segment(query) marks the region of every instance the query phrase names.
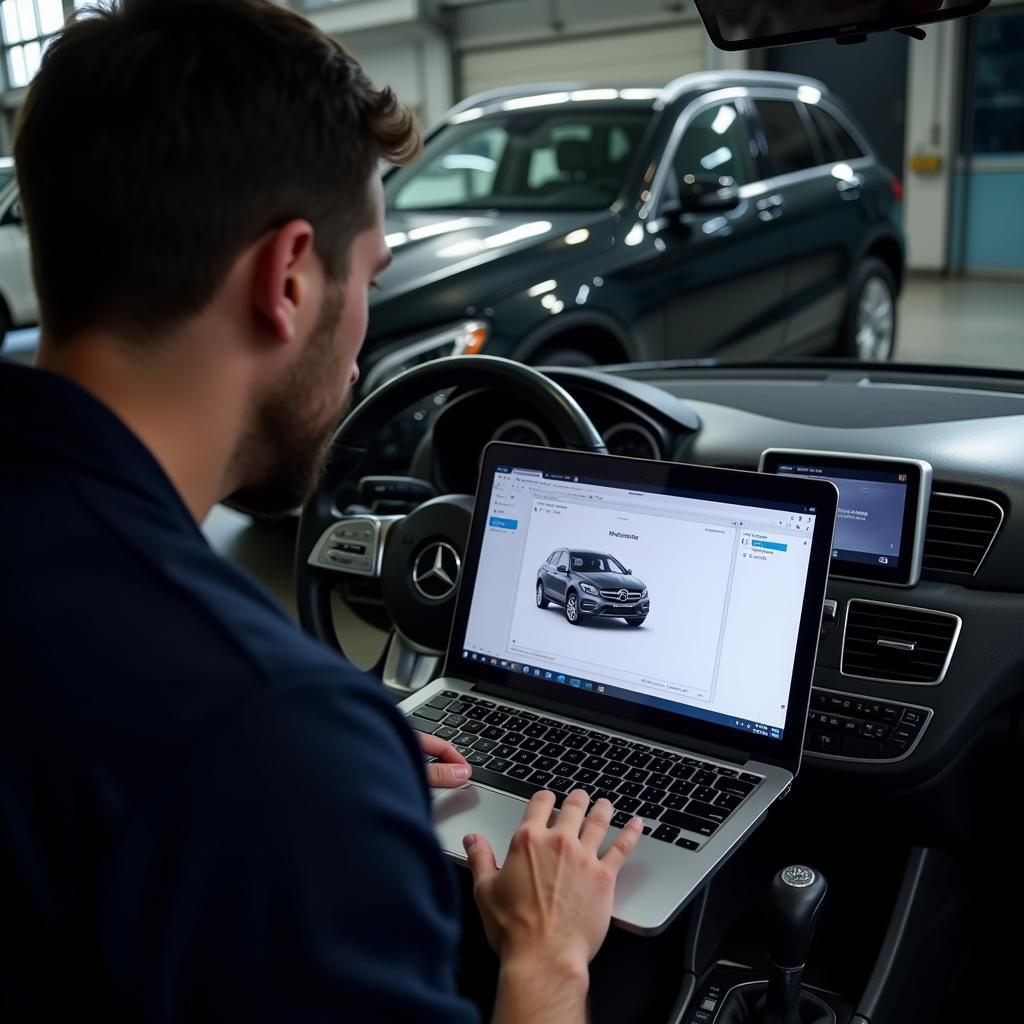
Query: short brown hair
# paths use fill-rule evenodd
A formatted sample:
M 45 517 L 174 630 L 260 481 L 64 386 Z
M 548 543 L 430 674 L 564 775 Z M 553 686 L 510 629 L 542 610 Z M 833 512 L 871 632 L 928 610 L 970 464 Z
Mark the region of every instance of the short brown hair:
M 15 144 L 15 159 L 44 331 L 56 342 L 88 328 L 105 327 L 145 338 L 195 315 L 211 300 L 240 253 L 265 233 L 298 217 L 313 224 L 316 251 L 329 275 L 343 276 L 352 238 L 370 225 L 367 185 L 378 160 L 404 164 L 417 155 L 421 142 L 414 118 L 389 89 L 376 90 L 346 49 L 297 14 L 266 0 L 123 0 L 74 20 L 49 48 L 21 112 Z

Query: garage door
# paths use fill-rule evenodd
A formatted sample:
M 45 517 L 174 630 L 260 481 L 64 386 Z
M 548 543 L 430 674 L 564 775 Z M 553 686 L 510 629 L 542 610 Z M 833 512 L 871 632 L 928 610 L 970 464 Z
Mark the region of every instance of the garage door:
M 699 23 L 574 40 L 563 40 L 465 52 L 461 58 L 461 92 L 463 97 L 501 86 L 548 81 L 577 81 L 607 84 L 630 83 L 662 84 L 680 75 L 704 69 L 706 38 Z

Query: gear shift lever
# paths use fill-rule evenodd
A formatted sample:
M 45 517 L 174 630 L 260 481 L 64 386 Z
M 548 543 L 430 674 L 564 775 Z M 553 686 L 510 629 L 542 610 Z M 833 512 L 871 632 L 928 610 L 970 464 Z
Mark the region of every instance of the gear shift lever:
M 782 869 L 772 881 L 768 904 L 768 920 L 769 950 L 771 962 L 767 995 L 767 1024 L 800 1024 L 800 998 L 803 970 L 827 888 L 826 880 L 820 873 L 799 864 Z

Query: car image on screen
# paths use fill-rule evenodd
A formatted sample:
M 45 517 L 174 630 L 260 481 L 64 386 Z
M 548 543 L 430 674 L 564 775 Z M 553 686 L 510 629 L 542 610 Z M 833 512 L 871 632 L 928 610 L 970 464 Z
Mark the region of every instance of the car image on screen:
M 568 622 L 574 626 L 594 617 L 621 618 L 630 626 L 641 627 L 649 614 L 650 602 L 646 585 L 609 553 L 556 548 L 538 570 L 535 591 L 537 608 L 544 609 L 550 604 L 561 605 Z

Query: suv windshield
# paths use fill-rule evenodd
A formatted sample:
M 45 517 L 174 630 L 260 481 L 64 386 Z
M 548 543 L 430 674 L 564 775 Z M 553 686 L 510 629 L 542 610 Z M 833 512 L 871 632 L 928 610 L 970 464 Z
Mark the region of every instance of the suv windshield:
M 628 572 L 617 560 L 610 556 L 585 552 L 571 552 L 571 567 L 573 571 L 585 573 L 598 572 L 610 572 L 624 575 Z
M 449 123 L 429 140 L 422 160 L 389 176 L 384 187 L 388 208 L 403 211 L 446 208 L 527 209 L 586 211 L 608 208 L 621 191 L 629 164 L 651 115 L 650 110 L 607 109 L 597 110 L 560 109 L 496 114 L 461 123 Z

